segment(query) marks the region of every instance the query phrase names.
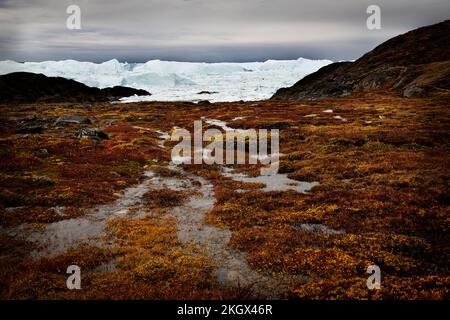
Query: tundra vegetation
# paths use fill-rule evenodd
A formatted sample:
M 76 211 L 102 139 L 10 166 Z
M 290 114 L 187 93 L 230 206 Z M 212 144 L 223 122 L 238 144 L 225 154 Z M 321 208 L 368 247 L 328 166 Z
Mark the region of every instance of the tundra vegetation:
M 109 220 L 104 235 L 110 246 L 82 245 L 59 255 L 37 257 L 32 254 L 40 248 L 19 233 L 6 232 L 22 225 L 38 230 L 51 222 L 83 217 L 90 208 L 113 202 L 127 188 L 142 181 L 144 171 L 151 170 L 163 176 L 191 173 L 202 177 L 214 185 L 215 205 L 206 215 L 206 223 L 231 231 L 230 247 L 243 253 L 251 267 L 265 274 L 299 276 L 286 289 L 281 298 L 322 299 L 448 299 L 450 285 L 449 262 L 449 226 L 450 100 L 445 97 L 426 98 L 364 97 L 295 102 L 275 101 L 207 104 L 179 103 L 82 104 L 64 103 L 5 104 L 0 106 L 0 297 L 4 299 L 226 299 L 251 297 L 252 286 L 224 286 L 217 282 L 214 271 L 217 267 L 200 245 L 183 243 L 178 240 L 176 224 L 166 213 L 169 208 L 185 201 L 190 195 L 182 190 L 163 189 L 146 193 L 143 197 L 148 214 L 134 219 L 119 217 Z M 170 151 L 176 142 L 166 141 L 162 148 L 159 131 L 170 133 L 176 127 L 192 130 L 193 122 L 202 118 L 224 120 L 230 127 L 244 129 L 280 129 L 280 172 L 295 180 L 320 183 L 307 192 L 285 191 L 263 192 L 264 184 L 242 183 L 223 176 L 220 165 L 181 165 L 183 172 L 169 171 Z M 68 290 L 66 286 L 66 268 L 70 265 L 80 265 L 82 277 L 81 290 Z M 381 290 L 368 290 L 366 268 L 374 263 L 382 270 Z M 54 125 L 55 120 L 62 115 L 81 115 L 90 119 L 91 124 L 67 123 Z M 228 166 L 249 176 L 259 176 L 260 166 L 248 164 Z M 77 137 L 76 133 L 84 127 L 97 128 L 106 136 Z M 329 229 L 304 227 L 322 224 Z

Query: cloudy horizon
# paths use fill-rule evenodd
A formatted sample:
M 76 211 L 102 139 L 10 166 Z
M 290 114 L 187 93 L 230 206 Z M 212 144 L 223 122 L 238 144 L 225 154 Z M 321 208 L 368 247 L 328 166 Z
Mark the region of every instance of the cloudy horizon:
M 201 62 L 236 62 L 263 61 L 269 59 L 296 59 L 300 57 L 311 59 L 348 60 L 356 59 L 387 39 L 418 27 L 435 23 L 448 19 L 450 4 L 447 0 L 431 0 L 426 3 L 417 0 L 375 1 L 357 1 L 343 0 L 338 3 L 324 0 L 307 1 L 289 0 L 274 1 L 258 0 L 241 1 L 191 0 L 130 0 L 126 2 L 100 0 L 96 1 L 77 0 L 71 1 L 43 0 L 0 0 L 0 60 L 31 61 L 60 60 L 71 59 L 83 61 L 101 62 L 113 59 L 130 62 L 144 62 L 152 59 Z M 82 30 L 67 30 L 66 25 L 66 8 L 73 3 L 81 8 Z M 381 7 L 381 30 L 368 30 L 366 26 L 367 7 L 373 3 Z

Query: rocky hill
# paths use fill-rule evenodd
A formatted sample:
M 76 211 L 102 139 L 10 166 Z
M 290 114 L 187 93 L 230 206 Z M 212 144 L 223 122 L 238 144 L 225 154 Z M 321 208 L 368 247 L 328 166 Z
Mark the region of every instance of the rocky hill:
M 0 102 L 7 103 L 11 102 L 16 103 L 49 102 L 93 102 L 110 101 L 133 95 L 151 95 L 146 91 L 127 87 L 117 86 L 110 88 L 101 89 L 87 86 L 76 81 L 59 77 L 49 77 L 39 74 L 24 72 L 16 72 L 0 76 Z
M 338 62 L 322 68 L 318 71 L 305 77 L 291 87 L 279 89 L 271 99 L 293 100 L 331 98 L 353 95 L 364 95 L 377 93 L 398 95 L 407 97 L 418 96 L 426 96 L 434 94 L 449 94 L 450 87 L 450 19 L 437 24 L 420 28 L 388 40 L 354 62 Z

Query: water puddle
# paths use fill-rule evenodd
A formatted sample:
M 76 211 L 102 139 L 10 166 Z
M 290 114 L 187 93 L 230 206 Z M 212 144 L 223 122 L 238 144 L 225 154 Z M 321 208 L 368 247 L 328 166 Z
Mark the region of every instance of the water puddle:
M 184 174 L 180 177 L 174 178 L 156 177 L 152 178 L 153 188 L 169 187 L 175 190 L 186 190 L 191 188 L 197 192 L 184 203 L 169 210 L 169 215 L 177 220 L 177 236 L 184 243 L 193 243 L 202 247 L 217 267 L 215 273 L 219 283 L 226 286 L 251 286 L 255 298 L 278 298 L 291 285 L 305 280 L 297 276 L 289 276 L 285 275 L 278 278 L 259 273 L 251 268 L 246 259 L 245 254 L 233 249 L 228 246 L 232 234 L 230 230 L 217 228 L 205 222 L 205 214 L 213 208 L 215 203 L 213 185 L 201 177 L 185 173 L 172 165 L 172 169 Z
M 7 234 L 23 237 L 40 245 L 41 249 L 31 252 L 34 258 L 58 255 L 84 244 L 99 246 L 106 246 L 114 244 L 105 242 L 104 235 L 105 228 L 109 219 L 120 218 L 142 218 L 152 213 L 144 208 L 143 197 L 148 191 L 166 188 L 177 190 L 188 191 L 189 197 L 180 205 L 167 209 L 167 215 L 175 219 L 178 239 L 185 243 L 193 243 L 203 248 L 208 256 L 216 266 L 215 274 L 218 282 L 222 285 L 232 287 L 251 287 L 252 297 L 270 299 L 279 298 L 290 286 L 306 281 L 305 277 L 290 275 L 280 275 L 276 277 L 260 273 L 250 267 L 244 253 L 233 249 L 228 246 L 232 234 L 230 230 L 215 227 L 206 223 L 205 218 L 206 213 L 213 209 L 215 202 L 213 185 L 203 178 L 186 172 L 172 164 L 168 168 L 177 172 L 174 176 L 162 176 L 151 171 L 146 171 L 143 180 L 140 184 L 126 189 L 115 202 L 90 209 L 86 216 L 79 218 L 69 219 L 43 225 L 43 228 L 37 229 L 31 224 L 26 224 L 6 230 Z M 267 185 L 263 191 L 276 191 L 295 190 L 299 192 L 304 192 L 312 188 L 317 182 L 309 183 L 292 180 L 281 174 L 251 178 L 234 172 L 230 169 L 224 168 L 224 175 L 243 182 L 261 182 Z M 98 272 L 105 272 L 115 270 L 115 265 L 112 261 L 98 267 Z M 207 122 L 218 126 L 226 131 L 235 130 L 226 126 L 226 123 L 216 120 L 208 120 Z M 168 138 L 168 134 L 159 131 L 162 144 Z
M 345 122 L 348 120 L 338 115 L 333 117 L 333 118 L 340 120 L 344 122 Z
M 32 252 L 32 258 L 39 258 L 45 256 L 52 256 L 64 253 L 83 244 L 94 245 L 104 244 L 102 237 L 108 219 L 115 218 L 127 217 L 130 209 L 134 208 L 133 215 L 138 215 L 142 209 L 142 197 L 148 190 L 148 185 L 149 179 L 153 176 L 153 172 L 146 172 L 144 176 L 144 180 L 139 184 L 125 190 L 118 200 L 111 204 L 101 205 L 89 210 L 85 217 L 69 219 L 43 225 L 43 228 L 36 229 L 30 224 L 24 224 L 14 228 L 6 230 L 6 233 L 12 236 L 17 236 L 24 237 L 28 240 L 39 244 L 42 248 Z
M 236 181 L 247 183 L 261 183 L 265 184 L 265 187 L 261 189 L 264 191 L 282 191 L 293 190 L 301 193 L 305 193 L 314 187 L 314 186 L 319 185 L 319 182 L 307 182 L 299 181 L 288 178 L 286 174 L 263 175 L 255 177 L 249 177 L 245 174 L 239 173 L 234 172 L 234 170 L 230 168 L 224 167 L 222 171 L 223 176 L 230 178 Z
M 285 155 L 282 153 L 272 153 L 274 154 L 258 155 L 250 155 L 250 158 L 255 159 L 261 161 L 270 161 L 270 163 L 272 163 L 279 160 L 280 156 L 281 157 Z
M 168 209 L 167 215 L 176 219 L 177 235 L 179 240 L 185 243 L 192 243 L 202 247 L 207 255 L 217 267 L 215 273 L 218 283 L 225 286 L 234 287 L 241 287 L 250 286 L 254 298 L 279 298 L 290 286 L 306 280 L 298 276 L 282 275 L 275 277 L 259 273 L 250 267 L 244 254 L 227 246 L 232 236 L 231 230 L 218 228 L 206 223 L 205 218 L 206 213 L 213 209 L 215 202 L 213 185 L 201 177 L 190 174 L 175 166 L 171 165 L 169 169 L 176 171 L 176 176 L 161 176 L 150 171 L 146 171 L 144 180 L 139 184 L 125 190 L 118 200 L 111 204 L 101 205 L 91 209 L 87 215 L 81 218 L 70 219 L 44 225 L 42 229 L 33 228 L 33 224 L 24 224 L 16 228 L 7 230 L 7 234 L 23 237 L 40 245 L 41 249 L 32 252 L 33 258 L 58 255 L 66 252 L 83 244 L 102 246 L 113 245 L 105 242 L 103 236 L 108 220 L 116 218 L 142 218 L 150 214 L 143 206 L 142 196 L 148 191 L 166 188 L 174 190 L 191 191 L 189 196 L 183 204 Z M 116 267 L 113 260 L 100 266 L 94 271 L 103 272 L 114 271 Z
M 160 141 L 157 145 L 161 148 L 165 148 L 164 144 L 166 140 L 170 138 L 170 135 L 166 132 L 159 130 L 154 130 L 149 128 L 138 126 L 133 126 L 133 128 L 140 130 L 147 131 L 151 131 L 156 133 L 160 135 L 157 137 L 161 140 Z
M 248 131 L 244 129 L 237 129 L 229 127 L 225 121 L 214 119 L 209 119 L 204 117 L 200 118 L 207 123 L 207 124 L 218 127 L 225 131 L 226 132 L 231 132 L 244 133 Z

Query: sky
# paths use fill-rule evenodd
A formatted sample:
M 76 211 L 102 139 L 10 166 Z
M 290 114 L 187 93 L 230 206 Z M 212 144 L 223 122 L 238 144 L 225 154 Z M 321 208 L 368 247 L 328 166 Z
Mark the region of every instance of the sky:
M 72 59 L 83 61 L 103 62 L 114 58 L 126 62 L 143 62 L 155 59 L 181 61 L 210 62 L 239 62 L 262 61 L 269 59 L 295 59 L 302 57 L 311 59 L 350 60 L 356 59 L 387 39 L 416 28 L 449 19 L 450 0 L 274 0 L 105 0 L 0 0 L 0 60 L 31 61 L 59 60 Z M 369 30 L 366 25 L 368 5 L 377 4 L 381 10 L 381 30 Z M 81 10 L 81 30 L 70 30 L 65 26 L 69 14 L 65 11 L 69 5 L 78 5 Z

